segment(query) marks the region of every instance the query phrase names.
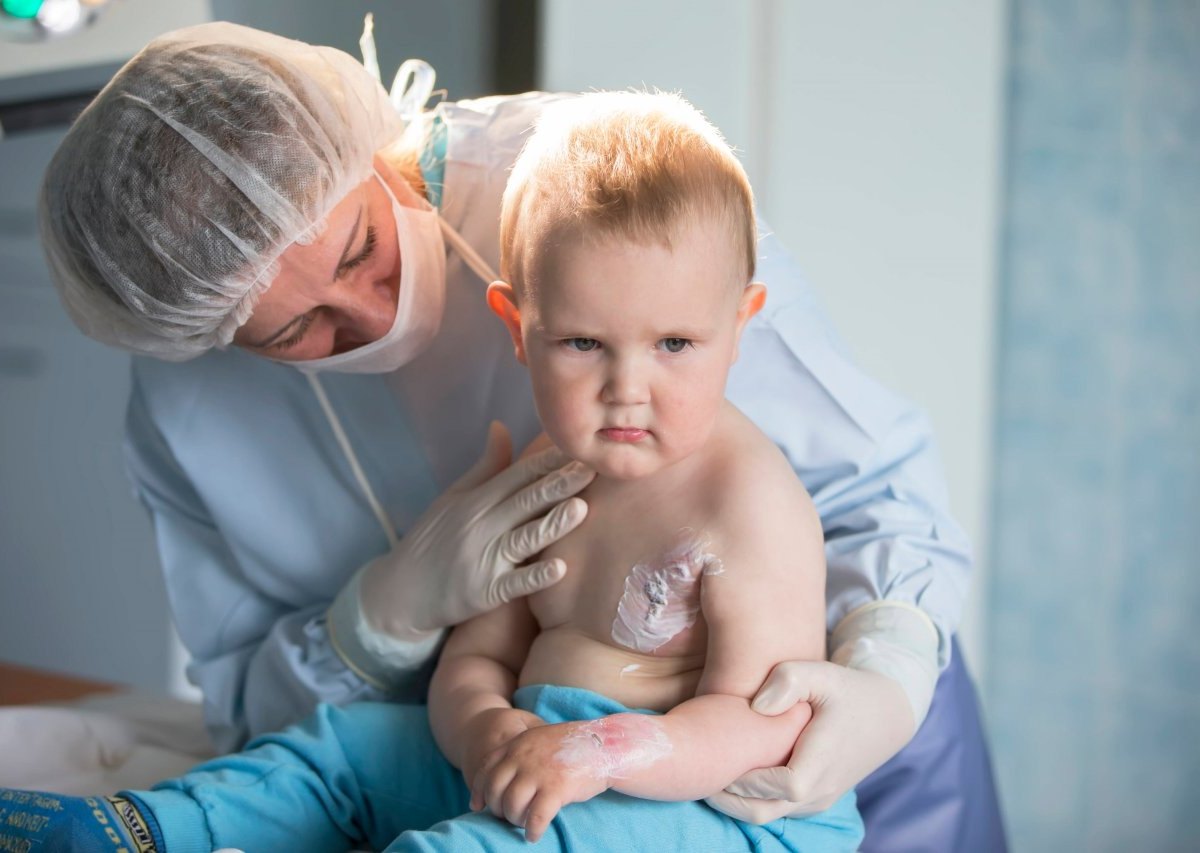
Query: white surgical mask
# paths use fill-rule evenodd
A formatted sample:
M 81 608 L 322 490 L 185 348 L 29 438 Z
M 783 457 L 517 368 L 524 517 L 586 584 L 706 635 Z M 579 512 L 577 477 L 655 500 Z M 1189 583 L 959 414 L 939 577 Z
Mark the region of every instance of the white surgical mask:
M 398 236 L 401 266 L 396 315 L 391 328 L 379 339 L 343 353 L 321 358 L 286 362 L 306 372 L 323 371 L 350 373 L 389 373 L 411 361 L 427 347 L 439 331 L 445 304 L 445 249 L 437 211 L 427 204 L 423 207 L 402 206 L 381 176 L 375 173 L 391 200 Z

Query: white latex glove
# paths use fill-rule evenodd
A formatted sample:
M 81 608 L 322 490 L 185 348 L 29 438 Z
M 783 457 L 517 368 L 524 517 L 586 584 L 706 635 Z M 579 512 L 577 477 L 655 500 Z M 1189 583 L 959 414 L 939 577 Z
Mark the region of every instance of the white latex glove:
M 927 712 L 937 677 L 937 632 L 923 612 L 906 605 L 878 602 L 854 611 L 841 622 L 831 638 L 832 662 L 788 661 L 775 666 L 751 706 L 765 715 L 778 715 L 799 702 L 810 702 L 814 717 L 802 731 L 787 766 L 752 770 L 706 802 L 724 813 L 741 820 L 761 824 L 786 816 L 804 817 L 825 810 L 908 743 Z
M 491 423 L 484 454 L 476 465 L 439 497 L 389 553 L 377 557 L 359 571 L 330 608 L 328 621 L 335 648 L 351 668 L 379 687 L 389 687 L 389 671 L 408 668 L 431 656 L 443 629 L 559 582 L 567 568 L 559 559 L 522 564 L 579 525 L 587 514 L 586 502 L 573 496 L 591 482 L 596 473 L 551 447 L 511 465 L 511 440 L 502 423 Z

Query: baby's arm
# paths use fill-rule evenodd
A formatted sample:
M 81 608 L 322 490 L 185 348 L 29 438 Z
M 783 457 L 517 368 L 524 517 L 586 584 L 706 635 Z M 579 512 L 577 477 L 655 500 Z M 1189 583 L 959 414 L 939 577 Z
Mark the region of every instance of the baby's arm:
M 451 632 L 432 680 L 429 695 L 429 718 L 436 742 L 449 761 L 462 770 L 468 786 L 483 756 L 512 737 L 541 722 L 536 716 L 513 708 L 509 699 L 516 688 L 518 674 L 536 632 L 536 624 L 526 601 L 522 598 L 462 623 Z

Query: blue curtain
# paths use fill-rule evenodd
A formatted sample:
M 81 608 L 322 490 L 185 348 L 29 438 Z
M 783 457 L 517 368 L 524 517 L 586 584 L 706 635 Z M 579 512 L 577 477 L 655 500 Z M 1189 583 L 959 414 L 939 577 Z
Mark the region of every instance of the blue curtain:
M 998 407 L 989 644 L 988 717 L 1013 849 L 1021 851 L 1131 851 L 1200 850 L 1200 1 L 1118 2 L 1111 0 L 1012 0 L 1001 283 Z

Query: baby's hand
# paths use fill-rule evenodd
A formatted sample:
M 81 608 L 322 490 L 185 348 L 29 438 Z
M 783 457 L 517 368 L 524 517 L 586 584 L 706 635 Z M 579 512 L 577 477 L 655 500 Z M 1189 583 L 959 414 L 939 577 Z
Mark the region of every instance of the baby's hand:
M 487 757 L 494 751 L 529 729 L 547 725 L 541 718 L 527 711 L 511 708 L 496 708 L 481 713 L 473 718 L 464 736 L 466 745 L 464 753 L 462 770 L 465 783 L 470 787 Z
M 580 723 L 566 723 L 532 728 L 510 740 L 487 756 L 472 785 L 471 809 L 478 810 L 487 807 L 497 816 L 525 829 L 526 840 L 533 842 L 538 841 L 560 809 L 567 804 L 585 801 L 610 788 L 609 775 L 600 761 L 574 760 L 582 745 L 584 751 L 593 750 L 592 739 Z

